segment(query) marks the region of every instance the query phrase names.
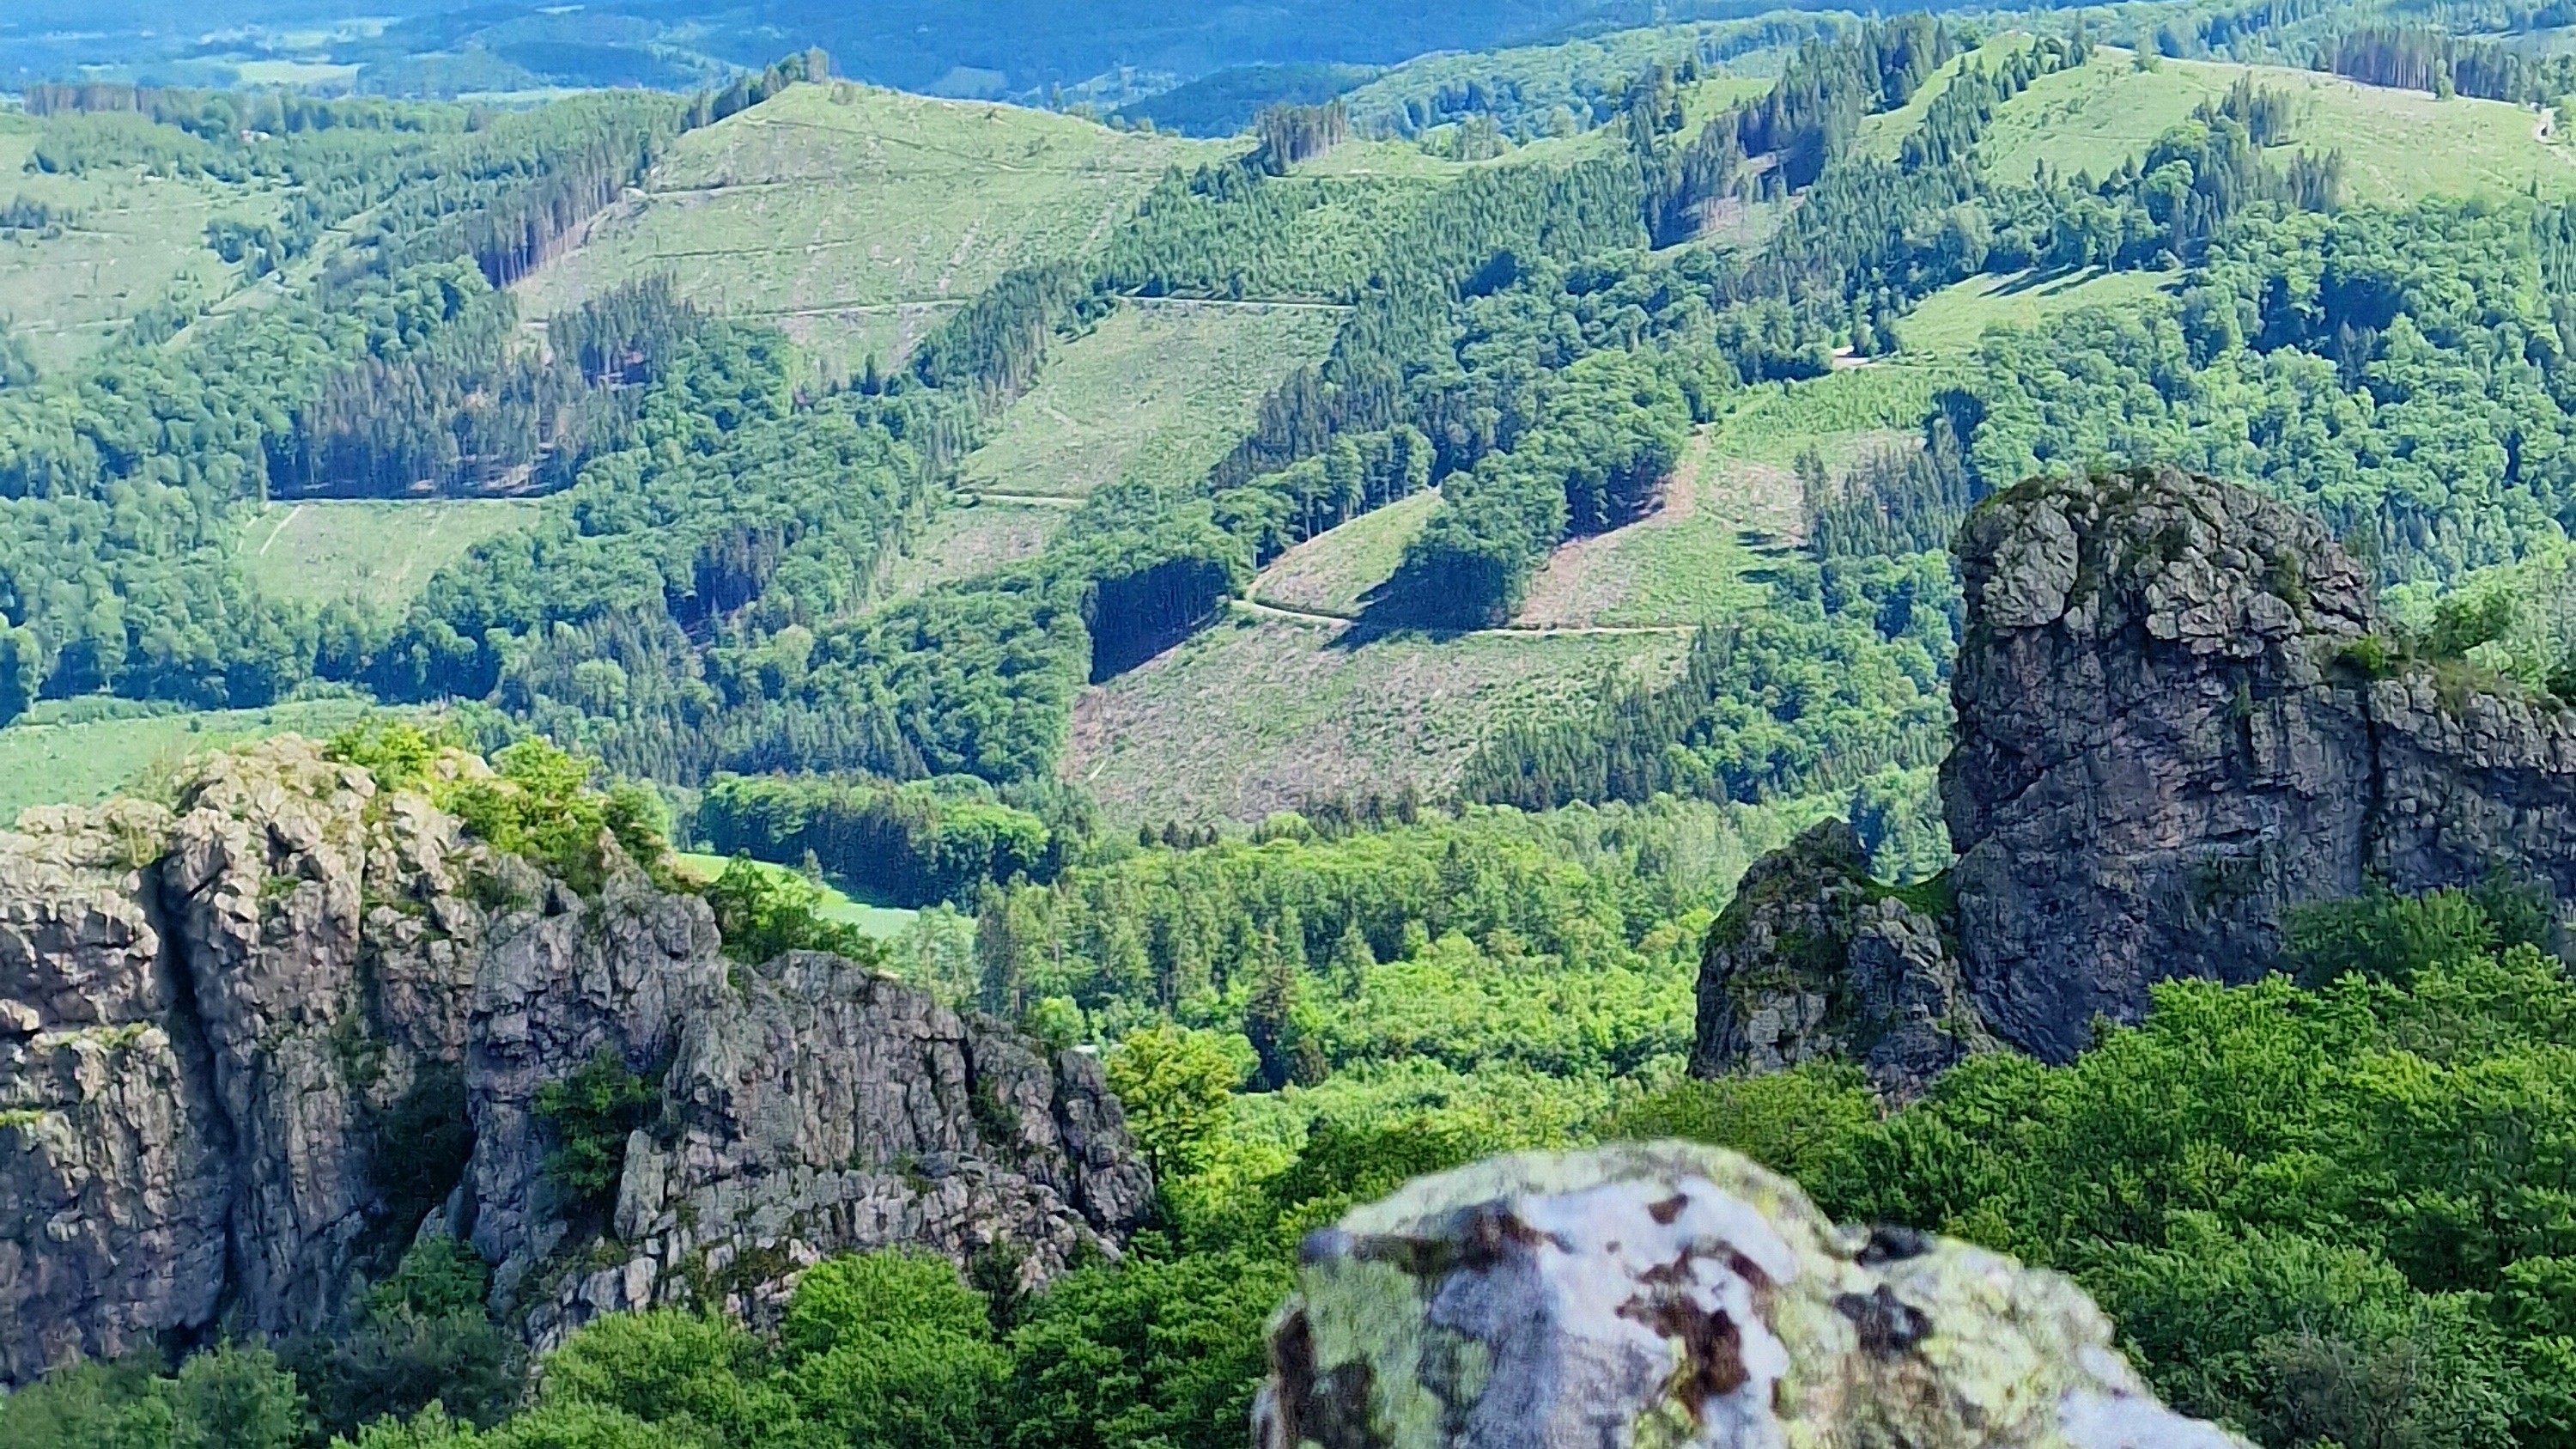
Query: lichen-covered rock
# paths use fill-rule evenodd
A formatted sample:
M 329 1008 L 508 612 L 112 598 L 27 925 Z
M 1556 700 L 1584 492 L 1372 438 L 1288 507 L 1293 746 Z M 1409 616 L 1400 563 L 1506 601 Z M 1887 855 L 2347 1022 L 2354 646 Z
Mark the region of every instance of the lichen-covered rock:
M 1000 1025 L 960 1019 L 923 995 L 826 956 L 748 971 L 727 961 L 705 901 L 661 890 L 604 838 L 605 886 L 588 898 L 481 844 L 422 794 L 391 791 L 307 741 L 284 737 L 199 762 L 170 811 L 125 800 L 97 810 L 34 810 L 0 840 L 0 1384 L 77 1356 L 113 1356 L 177 1334 L 328 1331 L 348 1321 L 367 1275 L 387 1269 L 424 1223 L 469 1237 L 495 1265 L 495 1302 L 542 1344 L 597 1311 L 652 1302 L 718 1301 L 752 1313 L 782 1297 L 796 1270 L 826 1253 L 910 1242 L 965 1256 L 998 1248 L 1034 1283 L 1086 1246 L 1113 1254 L 1152 1196 L 1117 1105 L 1086 1058 L 1047 1060 Z M 666 1111 L 631 1144 L 613 1218 L 561 1196 L 545 1171 L 554 1144 L 536 1109 L 543 1090 L 604 1053 L 667 1089 Z M 445 779 L 485 772 L 480 761 L 454 754 L 432 766 Z
M 1272 1374 L 1254 1408 L 1254 1449 L 1598 1449 L 1602 1446 L 1817 1449 L 2239 1449 L 2241 1440 L 2159 1406 L 2112 1345 L 2112 1325 L 2068 1280 L 1962 1243 L 1895 1229 L 1836 1228 L 1791 1184 L 1726 1151 L 1667 1143 L 1507 1157 L 1423 1179 L 1311 1236 L 1301 1252 L 1297 1293 L 1272 1322 Z
M 1697 1030 L 1690 1068 L 1696 1075 L 1779 1071 L 1822 1056 L 1859 1063 L 1881 1092 L 1897 1100 L 1917 1094 L 1936 1075 L 1970 1052 L 1994 1046 L 1970 1002 L 1939 920 L 1868 878 L 1865 852 L 1845 821 L 1824 822 L 1750 867 L 1706 939 L 1698 982 Z

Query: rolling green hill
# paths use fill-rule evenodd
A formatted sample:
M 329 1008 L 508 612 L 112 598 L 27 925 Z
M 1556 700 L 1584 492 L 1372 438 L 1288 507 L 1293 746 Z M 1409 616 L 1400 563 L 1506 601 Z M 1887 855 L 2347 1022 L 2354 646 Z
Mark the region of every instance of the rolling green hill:
M 1991 175 L 2025 181 L 2041 161 L 2070 177 L 2080 170 L 2101 178 L 2126 159 L 2139 158 L 2161 132 L 2188 119 L 2194 107 L 2219 100 L 2241 77 L 2293 96 L 2290 145 L 2314 151 L 2339 150 L 2346 161 L 2345 195 L 2349 200 L 2398 203 L 2433 195 L 2501 197 L 2525 195 L 2536 185 L 2544 196 L 2576 193 L 2576 155 L 2536 138 L 2540 120 L 2529 107 L 2465 97 L 2438 99 L 2427 92 L 2366 86 L 2340 77 L 2272 67 L 2171 60 L 2141 71 L 2128 52 L 2103 48 L 2086 66 L 2042 77 L 2000 109 L 1980 154 Z
M 520 284 L 532 315 L 550 315 L 627 281 L 667 274 L 685 299 L 726 315 L 771 318 L 858 361 L 872 351 L 891 362 L 917 341 L 940 309 L 970 299 L 1011 267 L 1082 255 L 1171 165 L 1193 165 L 1233 146 L 1114 131 L 1078 118 L 998 104 L 948 101 L 838 82 L 801 85 L 682 139 L 642 188 L 593 222 L 582 244 Z

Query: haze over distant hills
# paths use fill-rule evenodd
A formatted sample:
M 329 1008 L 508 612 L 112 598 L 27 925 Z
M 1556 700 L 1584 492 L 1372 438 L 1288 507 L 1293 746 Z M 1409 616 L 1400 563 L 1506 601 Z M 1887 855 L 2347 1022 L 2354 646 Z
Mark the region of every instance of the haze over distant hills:
M 225 0 L 202 6 L 159 0 L 29 0 L 0 14 L 0 86 L 17 80 L 91 78 L 197 85 L 325 80 L 392 95 L 443 95 L 591 86 L 688 87 L 810 44 L 829 49 L 843 75 L 948 96 L 1038 98 L 1059 87 L 1109 103 L 1230 68 L 1324 64 L 1378 66 L 1424 54 L 1665 21 L 1738 16 L 1773 7 L 1742 0 L 1490 0 L 1416 0 L 1208 5 L 1192 1 L 898 0 L 854 6 L 827 0 L 614 0 L 582 5 L 344 0 Z

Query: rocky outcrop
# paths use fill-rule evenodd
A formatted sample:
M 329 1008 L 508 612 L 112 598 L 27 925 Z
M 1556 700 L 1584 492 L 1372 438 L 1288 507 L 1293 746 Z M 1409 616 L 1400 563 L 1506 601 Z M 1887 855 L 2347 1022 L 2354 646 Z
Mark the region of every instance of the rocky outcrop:
M 1918 1094 L 1932 1077 L 1967 1054 L 1993 1045 L 1969 999 L 1937 913 L 1869 879 L 1866 854 L 1846 822 L 1824 822 L 1751 866 L 1706 939 L 1698 983 L 1697 1032 L 1691 1068 L 1706 1077 L 1732 1070 L 1779 1071 L 1817 1057 L 1858 1062 L 1881 1092 L 1898 1100 Z
M 2288 906 L 2357 894 L 2372 877 L 2406 892 L 2475 884 L 2500 868 L 2576 894 L 2576 713 L 2456 661 L 2409 660 L 2375 607 L 2369 579 L 2314 518 L 2245 490 L 2165 470 L 2020 484 L 1972 513 L 1957 542 L 1968 623 L 1952 678 L 1958 738 L 1940 773 L 1944 812 L 1958 860 L 1942 882 L 1954 908 L 1943 924 L 1976 1015 L 1997 1038 L 2051 1060 L 2066 1060 L 2090 1042 L 2095 1020 L 2136 1021 L 2156 981 L 2184 975 L 2244 982 L 2273 968 Z M 1702 984 L 1701 1070 L 1771 1064 L 1710 972 L 1737 978 L 1796 975 L 1793 965 L 1749 963 L 1712 945 Z M 1772 1016 L 1798 1016 L 1782 995 Z M 1916 975 L 1949 979 L 1928 961 Z
M 540 1312 L 535 1338 L 605 1310 L 710 1301 L 757 1322 L 782 1305 L 787 1275 L 833 1252 L 913 1243 L 963 1260 L 998 1249 L 1025 1286 L 1055 1275 L 1083 1248 L 1117 1249 L 1099 1230 L 1135 1224 L 1152 1204 L 1152 1180 L 1136 1157 L 1093 1059 L 1071 1052 L 1048 1059 L 997 1024 L 953 1013 L 926 995 L 827 955 L 797 952 L 759 968 L 682 1018 L 666 1080 L 665 1121 L 630 1136 L 609 1239 L 632 1256 L 562 1283 Z M 487 1208 L 475 1235 L 484 1244 L 493 1219 Z M 511 1241 L 494 1235 L 487 1257 Z
M 778 1298 L 798 1268 L 832 1252 L 912 1242 L 963 1257 L 996 1251 L 1034 1282 L 1089 1247 L 1113 1254 L 1152 1196 L 1114 1102 L 1087 1057 L 1046 1058 L 1016 1035 L 833 957 L 795 956 L 756 970 L 728 961 L 704 901 L 658 889 L 603 836 L 606 884 L 586 897 L 481 844 L 421 793 L 391 792 L 306 741 L 282 739 L 201 763 L 171 810 L 142 803 L 32 811 L 0 839 L 0 1382 L 18 1382 L 73 1356 L 113 1356 L 172 1337 L 326 1331 L 351 1317 L 358 1293 L 424 1228 L 467 1236 L 495 1265 L 495 1303 L 541 1344 L 606 1308 L 709 1301 L 751 1312 Z M 604 1056 L 659 1085 L 659 1108 L 629 1142 L 613 1213 L 566 1195 L 546 1170 L 557 1143 L 537 1107 L 546 1087 Z M 455 754 L 435 767 L 449 780 L 485 767 Z
M 2381 631 L 2367 577 L 2314 518 L 2247 491 L 2166 472 L 2022 484 L 1973 513 L 1956 544 L 1970 617 L 1952 680 L 1958 738 L 1941 774 L 1944 811 L 1959 859 L 1951 874 L 1964 965 L 1979 1005 L 2000 1036 L 2055 1060 L 2086 1045 L 2094 1016 L 2136 1020 L 2153 981 L 2184 973 L 2247 980 L 2271 967 L 2285 905 L 2357 893 L 2374 851 L 2377 777 L 2368 689 L 2338 662 L 2358 641 Z
M 2367 576 L 2312 517 L 2244 490 L 2165 472 L 2018 486 L 1977 511 L 1958 541 L 1971 624 L 1952 680 L 1960 738 L 1941 775 L 1945 813 L 1960 859 L 1951 874 L 1963 964 L 1979 1006 L 2000 1035 L 2054 1059 L 2081 1049 L 2094 1016 L 2135 1021 L 2155 980 L 2183 974 L 2245 981 L 2274 966 L 2286 906 L 2354 894 L 2372 877 L 2408 892 L 2474 884 L 2499 868 L 2576 893 L 2576 713 L 2460 663 L 2402 659 L 2373 603 Z
M 1905 1230 L 1837 1228 L 1790 1183 L 1720 1149 L 1668 1143 L 1503 1158 L 1417 1181 L 1310 1237 L 1302 1248 L 1296 1293 L 1272 1322 L 1271 1375 L 1254 1408 L 1254 1449 L 1590 1449 L 1606 1443 L 1646 1446 L 1929 1445 L 2023 1449 L 2241 1449 L 2233 1435 L 2162 1408 L 2112 1345 L 2112 1325 L 2071 1282 L 1978 1248 Z

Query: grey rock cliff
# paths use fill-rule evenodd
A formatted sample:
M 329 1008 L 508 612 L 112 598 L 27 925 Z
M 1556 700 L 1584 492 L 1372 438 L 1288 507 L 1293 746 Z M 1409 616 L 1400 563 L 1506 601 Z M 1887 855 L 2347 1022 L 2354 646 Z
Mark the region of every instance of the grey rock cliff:
M 2136 1020 L 2154 980 L 2187 973 L 2244 981 L 2270 968 L 2285 905 L 2357 893 L 2372 855 L 2376 767 L 2367 692 L 2336 663 L 2347 646 L 2380 629 L 2366 576 L 2313 518 L 2249 492 L 2168 472 L 2022 484 L 1973 513 L 1956 544 L 1970 617 L 1952 680 L 1958 740 L 1941 773 L 1943 808 L 1959 860 L 1951 874 L 1964 967 L 1977 1003 L 2000 1036 L 2054 1060 L 2084 1047 L 2094 1016 Z
M 1944 812 L 1958 860 L 1946 875 L 1953 967 L 1919 963 L 1916 978 L 1963 981 L 1976 1016 L 1997 1039 L 2056 1061 L 2088 1044 L 2095 1020 L 2137 1021 L 2156 981 L 2182 976 L 2248 981 L 2276 965 L 2284 910 L 2300 902 L 2353 896 L 2373 876 L 2404 892 L 2475 883 L 2501 868 L 2576 894 L 2576 712 L 2459 665 L 2407 661 L 2375 607 L 2368 578 L 2312 517 L 2246 490 L 2165 470 L 2022 484 L 1986 502 L 1966 522 L 1956 543 L 1969 618 L 1952 678 L 1957 740 L 1940 773 Z M 1714 937 L 1703 973 L 1699 1071 L 1787 1064 L 1796 1054 L 1763 1047 L 1726 980 L 1784 979 L 1781 965 L 1720 949 Z M 1753 1003 L 1803 1044 L 1798 993 L 1782 989 Z
M 1706 939 L 1699 979 L 1693 1071 L 1710 1077 L 1737 1068 L 1776 1072 L 1822 1056 L 1855 1061 L 1883 1093 L 1901 1099 L 1918 1093 L 1930 1079 L 1968 1053 L 1994 1045 L 1970 1002 L 1938 918 L 1867 878 L 1865 851 L 1846 822 L 1825 822 L 1752 865 Z
M 482 845 L 420 794 L 391 792 L 307 742 L 283 738 L 201 763 L 170 810 L 139 803 L 30 812 L 0 838 L 0 1382 L 19 1382 L 74 1356 L 114 1356 L 171 1334 L 324 1332 L 350 1319 L 366 1275 L 387 1268 L 422 1226 L 464 1234 L 495 1264 L 495 1303 L 541 1345 L 600 1311 L 649 1303 L 711 1303 L 753 1313 L 779 1300 L 797 1269 L 833 1252 L 907 1242 L 964 1257 L 997 1250 L 1033 1283 L 1089 1247 L 1114 1255 L 1153 1191 L 1095 1066 L 1076 1055 L 1050 1061 L 1003 1026 L 950 1013 L 926 995 L 829 956 L 797 956 L 754 970 L 728 962 L 704 901 L 661 891 L 606 841 L 607 884 L 587 898 Z M 630 1141 L 613 1215 L 563 1199 L 544 1168 L 553 1143 L 535 1108 L 542 1090 L 604 1052 L 664 1087 L 661 1113 Z M 480 761 L 452 755 L 441 771 L 479 773 Z
M 16 832 L 0 833 L 0 1326 L 0 1379 L 23 1380 L 49 1364 L 76 1355 L 112 1356 L 147 1347 L 166 1326 L 209 1321 L 227 1283 L 227 1225 L 235 1190 L 230 1126 L 214 1101 L 207 1048 L 188 1005 L 189 985 L 167 949 L 168 927 L 150 884 L 150 865 L 173 829 L 168 811 L 127 800 L 97 812 L 53 808 L 28 812 Z
M 633 1254 L 624 1264 L 563 1285 L 555 1316 L 711 1298 L 738 1315 L 758 1319 L 779 1305 L 777 1273 L 741 1269 L 768 1255 L 800 1269 L 832 1251 L 912 1243 L 962 1259 L 999 1249 L 1027 1285 L 1055 1275 L 1085 1248 L 1116 1254 L 1115 1230 L 1139 1221 L 1152 1202 L 1152 1181 L 1133 1153 L 1094 1063 L 1072 1052 L 1048 1061 L 996 1022 L 952 1012 L 925 995 L 826 955 L 795 952 L 750 973 L 740 994 L 726 992 L 684 1021 L 667 1078 L 667 1137 L 639 1131 L 630 1141 L 615 1213 L 615 1238 Z
M 1898 1229 L 1858 1230 L 1834 1226 L 1790 1183 L 1720 1149 L 1665 1142 L 1503 1158 L 1416 1181 L 1307 1239 L 1295 1294 L 1272 1321 L 1270 1377 L 1254 1407 L 1253 1449 L 1551 1449 L 1910 1445 L 2005 1449 L 2243 1449 L 2235 1436 L 2162 1407 L 2113 1346 L 2110 1322 L 2071 1282 L 1966 1244 Z

